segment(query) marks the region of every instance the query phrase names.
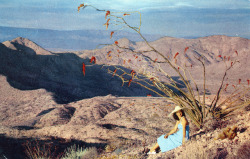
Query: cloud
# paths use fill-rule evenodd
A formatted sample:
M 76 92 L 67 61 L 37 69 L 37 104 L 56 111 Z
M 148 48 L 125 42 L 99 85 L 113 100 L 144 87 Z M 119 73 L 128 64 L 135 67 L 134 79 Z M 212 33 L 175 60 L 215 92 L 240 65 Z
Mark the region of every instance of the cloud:
M 86 0 L 86 3 L 90 4 L 94 4 L 99 6 L 103 8 L 115 9 L 119 10 L 124 9 L 129 9 L 139 10 L 144 8 L 151 9 L 149 8 L 155 9 L 156 5 L 157 6 L 165 8 L 172 8 L 187 7 L 202 8 L 231 9 L 235 9 L 250 8 L 250 4 L 249 0 L 198 0 L 135 0 L 111 0 L 107 1 L 99 0 Z

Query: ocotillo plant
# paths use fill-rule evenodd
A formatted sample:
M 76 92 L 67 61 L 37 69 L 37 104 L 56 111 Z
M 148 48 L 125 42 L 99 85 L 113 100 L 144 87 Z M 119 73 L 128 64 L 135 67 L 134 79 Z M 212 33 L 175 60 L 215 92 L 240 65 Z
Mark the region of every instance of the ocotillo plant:
M 225 84 L 225 80 L 227 73 L 238 61 L 225 57 L 223 58 L 220 54 L 217 58 L 225 62 L 225 68 L 226 68 L 216 95 L 211 103 L 205 103 L 207 91 L 206 82 L 206 57 L 201 54 L 195 56 L 195 58 L 200 64 L 203 74 L 203 84 L 200 89 L 189 69 L 193 67 L 191 63 L 182 65 L 178 64 L 178 57 L 182 54 L 186 54 L 189 49 L 189 51 L 198 52 L 194 47 L 188 46 L 181 52 L 176 52 L 172 57 L 166 56 L 149 43 L 147 39 L 141 34 L 141 13 L 137 11 L 133 12 L 114 12 L 107 10 L 101 10 L 89 5 L 81 4 L 78 8 L 78 12 L 82 8 L 91 7 L 100 12 L 104 12 L 106 22 L 104 25 L 108 31 L 111 25 L 119 29 L 110 32 L 110 39 L 112 39 L 114 34 L 120 30 L 127 28 L 132 30 L 138 34 L 143 40 L 148 49 L 142 50 L 136 50 L 130 47 L 120 45 L 118 41 L 116 41 L 112 44 L 102 44 L 107 46 L 112 45 L 114 50 L 110 50 L 107 54 L 107 59 L 112 60 L 112 53 L 123 59 L 122 65 L 126 68 L 130 69 L 130 72 L 121 67 L 113 65 L 114 70 L 108 69 L 108 73 L 118 77 L 123 81 L 123 84 L 128 83 L 128 86 L 131 86 L 131 83 L 135 83 L 145 88 L 150 90 L 161 97 L 165 97 L 171 100 L 176 104 L 183 108 L 197 127 L 201 128 L 206 117 L 210 114 L 214 117 L 222 117 L 241 107 L 248 106 L 250 103 L 249 99 L 243 99 L 243 98 L 249 90 L 249 79 L 248 82 L 248 86 L 240 87 L 240 80 L 234 92 L 225 99 L 221 101 L 221 93 L 226 90 L 229 84 Z M 133 26 L 128 23 L 125 17 L 133 16 L 131 15 L 138 15 L 139 21 L 137 26 Z M 132 59 L 142 63 L 140 68 L 137 68 L 137 73 L 134 68 L 131 71 L 132 65 L 132 60 L 127 55 L 132 54 L 134 59 Z M 180 79 L 180 82 L 175 80 L 171 74 L 165 71 L 162 67 L 167 65 Z M 227 102 L 229 103 L 228 108 L 222 109 L 217 109 Z M 149 68 L 149 64 L 153 65 L 153 70 Z M 234 53 L 239 54 L 236 50 Z M 200 95 L 202 94 L 202 101 Z

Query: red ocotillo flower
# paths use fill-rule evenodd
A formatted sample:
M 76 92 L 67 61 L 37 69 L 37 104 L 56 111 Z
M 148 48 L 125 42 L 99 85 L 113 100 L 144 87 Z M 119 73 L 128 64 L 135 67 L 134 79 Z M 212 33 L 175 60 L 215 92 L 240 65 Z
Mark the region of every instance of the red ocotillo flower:
M 237 87 L 235 85 L 231 85 L 235 88 Z
M 108 18 L 106 17 L 110 15 L 110 11 L 106 11 L 105 19 Z
M 151 97 L 152 95 L 151 94 L 147 94 L 147 97 Z
M 86 67 L 84 62 L 83 64 L 82 62 L 82 71 L 85 77 L 85 72 L 86 68 L 84 67 Z
M 174 57 L 175 58 L 180 54 L 177 52 Z
M 134 58 L 137 59 L 139 57 L 137 56 Z
M 127 62 L 124 60 L 123 63 L 124 64 Z
M 129 64 L 131 61 L 131 59 L 129 59 L 128 62 Z
M 84 4 L 80 4 L 78 7 L 78 13 L 80 10 L 80 8 L 84 6 Z
M 189 48 L 190 47 L 186 47 L 184 51 L 185 54 L 186 52 Z
M 156 62 L 158 59 L 157 58 L 153 61 Z
M 228 58 L 228 62 L 230 59 L 230 55 Z
M 241 79 L 239 79 L 239 85 L 241 83 Z
M 233 62 L 231 62 L 231 66 L 233 66 Z
M 117 71 L 117 69 L 115 69 L 112 76 L 114 76 Z
M 218 55 L 219 58 L 223 57 L 221 56 L 223 55 Z
M 248 81 L 248 86 L 250 84 L 250 80 L 248 78 L 247 83 Z
M 224 56 L 224 61 L 226 58 L 226 56 Z
M 95 65 L 96 63 L 96 58 L 93 56 L 92 55 L 90 62 L 90 63 L 94 62 Z
M 106 27 L 106 31 L 108 28 L 110 19 L 108 19 L 106 23 L 104 24 Z
M 136 72 L 133 70 L 129 73 L 132 75 L 132 79 L 133 78 Z
M 131 14 L 124 13 L 123 16 L 127 16 Z
M 120 53 L 120 50 L 118 49 L 117 48 L 117 52 Z
M 237 55 L 238 57 L 238 52 L 236 50 L 235 52 Z
M 110 34 L 110 39 L 111 39 L 114 33 L 114 32 L 113 30 Z
M 132 79 L 130 79 L 128 85 L 128 87 L 131 85 Z
M 116 44 L 114 45 L 118 45 L 118 41 L 113 42 Z
M 192 69 L 192 64 L 190 66 Z

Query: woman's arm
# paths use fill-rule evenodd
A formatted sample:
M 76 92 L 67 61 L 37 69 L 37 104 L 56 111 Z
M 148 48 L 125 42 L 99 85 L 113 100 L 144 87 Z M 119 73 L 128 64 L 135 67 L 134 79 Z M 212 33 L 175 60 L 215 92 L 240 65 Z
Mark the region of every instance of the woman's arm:
M 187 121 L 185 117 L 184 117 L 181 124 L 182 124 L 183 128 L 183 135 L 182 144 L 185 144 L 185 142 L 186 138 L 185 140 L 186 134 L 186 129 Z
M 176 132 L 178 127 L 179 121 L 177 121 L 173 129 L 172 130 L 171 129 L 169 133 L 164 136 L 164 138 L 166 138 L 170 135 Z

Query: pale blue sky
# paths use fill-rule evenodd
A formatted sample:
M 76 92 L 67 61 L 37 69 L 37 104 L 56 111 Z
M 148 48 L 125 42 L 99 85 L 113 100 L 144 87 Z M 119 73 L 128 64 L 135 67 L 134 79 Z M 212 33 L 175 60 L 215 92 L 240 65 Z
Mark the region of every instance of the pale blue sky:
M 142 15 L 142 33 L 159 34 L 167 36 L 180 37 L 197 37 L 220 34 L 232 36 L 238 36 L 248 38 L 250 37 L 250 0 L 22 0 L 0 0 L 0 26 L 4 26 L 30 28 L 37 28 L 61 30 L 70 30 L 93 29 L 98 30 L 106 28 L 102 25 L 104 21 L 104 14 L 89 8 L 78 13 L 77 10 L 78 5 L 82 3 L 91 4 L 101 9 L 107 9 L 113 11 L 132 11 L 134 10 L 141 11 Z M 131 22 L 136 23 L 136 19 L 132 19 Z

